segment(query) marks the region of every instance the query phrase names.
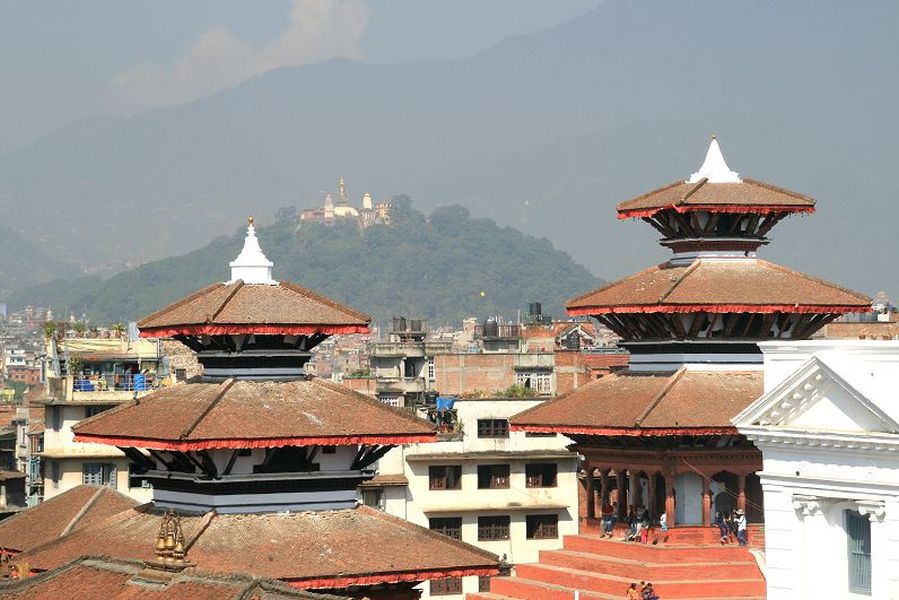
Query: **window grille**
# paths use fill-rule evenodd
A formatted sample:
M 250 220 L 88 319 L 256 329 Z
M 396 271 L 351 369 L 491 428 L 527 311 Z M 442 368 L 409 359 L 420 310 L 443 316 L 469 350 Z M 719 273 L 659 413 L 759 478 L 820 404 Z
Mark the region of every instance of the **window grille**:
M 871 525 L 869 519 L 854 511 L 845 510 L 848 551 L 848 571 L 849 591 L 854 593 L 870 595 L 871 591 L 872 570 L 871 559 Z
M 526 483 L 526 487 L 532 488 L 543 487 L 555 487 L 556 485 L 558 466 L 554 463 L 534 463 L 525 465 Z
M 496 464 L 494 465 L 479 465 L 477 469 L 478 475 L 478 489 L 505 489 L 510 487 L 509 478 L 510 480 L 510 470 L 509 465 Z
M 430 583 L 430 592 L 431 596 L 457 595 L 462 593 L 462 578 L 447 578 L 449 579 L 431 580 Z
M 558 538 L 558 515 L 553 514 L 549 515 L 526 515 L 526 535 L 527 539 L 554 539 Z
M 484 516 L 478 518 L 478 541 L 488 541 L 509 540 L 510 516 Z
M 456 490 L 461 489 L 461 473 L 462 469 L 461 465 L 433 465 L 429 467 L 429 489 L 434 490 Z
M 477 422 L 477 432 L 478 438 L 509 438 L 509 426 L 508 419 L 479 419 Z
M 462 538 L 461 531 L 462 525 L 462 521 L 461 517 L 437 517 L 429 519 L 429 528 L 431 530 L 453 538 L 461 540 Z

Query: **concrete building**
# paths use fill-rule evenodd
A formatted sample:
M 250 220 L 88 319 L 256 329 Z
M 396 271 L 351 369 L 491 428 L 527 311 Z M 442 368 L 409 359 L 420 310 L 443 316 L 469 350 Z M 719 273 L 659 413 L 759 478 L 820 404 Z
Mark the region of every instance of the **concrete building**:
M 369 359 L 372 377 L 376 379 L 376 395 L 382 401 L 393 406 L 412 406 L 423 403 L 425 393 L 439 389 L 436 385 L 435 363 L 437 355 L 445 354 L 451 351 L 451 342 L 428 339 L 428 324 L 426 320 L 401 317 L 394 317 L 387 341 L 371 343 L 369 350 Z
M 759 344 L 764 354 L 764 395 L 734 418 L 734 425 L 762 451 L 763 468 L 759 473 L 763 490 L 766 529 L 767 599 L 778 600 L 876 598 L 899 599 L 899 406 L 895 401 L 895 391 L 899 385 L 899 343 L 887 341 L 814 341 Z
M 555 435 L 533 435 L 509 431 L 508 417 L 539 404 L 543 400 L 490 398 L 455 401 L 452 407 L 432 410 L 430 415 L 440 428 L 443 441 L 396 448 L 379 461 L 378 475 L 361 487 L 363 500 L 392 514 L 503 556 L 512 564 L 535 562 L 541 550 L 555 550 L 561 547 L 563 537 L 577 532 L 577 455 L 567 450 L 570 439 Z M 487 578 L 468 577 L 435 581 L 423 587 L 423 598 L 436 596 L 462 598 L 461 594 L 485 590 Z
M 95 338 L 47 339 L 47 394 L 44 400 L 45 414 L 42 448 L 36 455 L 41 464 L 35 468 L 43 474 L 43 498 L 50 498 L 81 484 L 107 485 L 142 502 L 150 500 L 151 492 L 138 480 L 130 480 L 129 459 L 116 448 L 108 445 L 76 443 L 71 428 L 80 421 L 133 399 L 142 397 L 161 384 L 161 345 L 155 340 L 131 340 L 118 336 L 114 338 Z

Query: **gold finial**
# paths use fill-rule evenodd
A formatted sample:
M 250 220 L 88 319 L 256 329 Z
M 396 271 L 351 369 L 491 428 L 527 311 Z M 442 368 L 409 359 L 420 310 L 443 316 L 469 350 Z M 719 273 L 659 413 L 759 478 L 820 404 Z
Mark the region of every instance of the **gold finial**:
M 251 214 L 248 218 L 248 224 L 249 226 L 253 226 L 254 222 L 254 218 Z
M 711 136 L 711 140 L 716 140 L 717 138 L 716 134 L 713 133 Z

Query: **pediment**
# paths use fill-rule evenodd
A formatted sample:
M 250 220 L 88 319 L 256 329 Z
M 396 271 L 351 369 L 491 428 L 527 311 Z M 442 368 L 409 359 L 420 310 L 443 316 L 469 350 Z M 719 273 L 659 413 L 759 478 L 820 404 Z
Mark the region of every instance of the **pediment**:
M 899 424 L 894 420 L 832 368 L 819 358 L 813 357 L 778 386 L 761 397 L 733 420 L 736 427 L 759 427 L 781 429 L 795 429 L 817 431 L 899 433 Z

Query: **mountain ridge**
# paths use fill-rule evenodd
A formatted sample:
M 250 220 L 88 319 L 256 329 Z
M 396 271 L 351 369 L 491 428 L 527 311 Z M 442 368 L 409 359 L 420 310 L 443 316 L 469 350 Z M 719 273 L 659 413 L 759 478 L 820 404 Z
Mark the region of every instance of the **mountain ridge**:
M 899 196 L 890 181 L 891 157 L 899 153 L 899 125 L 889 117 L 899 96 L 895 82 L 882 74 L 899 70 L 893 32 L 899 25 L 899 3 L 871 2 L 862 9 L 832 0 L 745 4 L 700 0 L 672 3 L 659 0 L 609 1 L 582 17 L 539 33 L 515 37 L 466 59 L 373 65 L 342 60 L 277 70 L 195 102 L 83 127 L 0 160 L 0 204 L 20 228 L 50 241 L 50 253 L 98 263 L 126 255 L 136 262 L 189 251 L 230 230 L 251 203 L 261 219 L 285 205 L 316 205 L 338 174 L 346 177 L 353 197 L 370 190 L 378 200 L 406 190 L 425 210 L 450 202 L 532 234 L 547 236 L 595 272 L 616 278 L 664 258 L 648 227 L 615 222 L 614 203 L 690 174 L 700 164 L 709 134 L 718 133 L 729 165 L 740 173 L 817 197 L 820 214 L 800 227 L 787 222 L 765 255 L 808 272 L 870 291 L 885 287 L 881 279 L 899 280 L 899 264 L 868 265 L 876 240 L 891 240 Z M 847 231 L 865 231 L 858 244 L 806 251 L 817 240 L 845 236 Z M 88 244 L 68 232 L 89 230 L 101 222 L 104 231 Z M 66 219 L 45 219 L 47 214 L 66 214 Z M 813 27 L 815 36 L 795 35 Z
M 503 315 L 510 319 L 528 301 L 542 301 L 547 311 L 561 317 L 563 303 L 570 297 L 602 282 L 562 251 L 556 250 L 549 240 L 525 235 L 510 227 L 499 227 L 490 219 L 472 218 L 467 209 L 457 206 L 438 207 L 428 217 L 413 208 L 407 196 L 394 197 L 390 225 L 375 224 L 361 231 L 354 220 L 338 220 L 334 225 L 300 221 L 286 208 L 274 224 L 256 227 L 262 249 L 273 263 L 275 278 L 291 280 L 368 314 L 382 324 L 396 314 L 425 317 L 437 324 L 457 325 L 464 317 Z M 228 264 L 240 251 L 245 233 L 243 227 L 231 236 L 220 236 L 203 247 L 185 255 L 150 262 L 102 281 L 95 277 L 53 282 L 13 293 L 8 300 L 13 309 L 25 304 L 49 305 L 58 316 L 85 308 L 94 323 L 136 320 L 210 283 L 227 280 Z

